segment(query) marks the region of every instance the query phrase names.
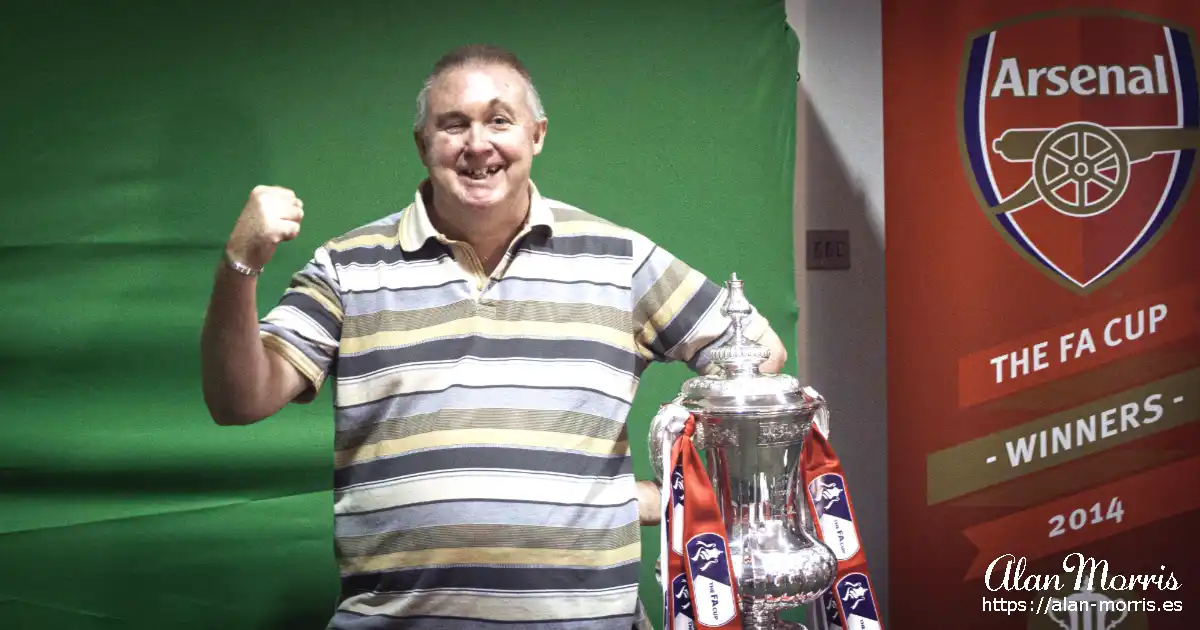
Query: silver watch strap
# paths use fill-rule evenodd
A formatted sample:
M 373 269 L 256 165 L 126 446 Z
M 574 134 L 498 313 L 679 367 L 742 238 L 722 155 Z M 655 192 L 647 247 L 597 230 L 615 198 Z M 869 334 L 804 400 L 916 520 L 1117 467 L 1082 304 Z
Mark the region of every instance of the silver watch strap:
M 264 268 L 257 268 L 251 267 L 239 261 L 233 259 L 227 250 L 223 254 L 223 259 L 227 267 L 237 273 L 245 276 L 252 277 L 260 275 Z

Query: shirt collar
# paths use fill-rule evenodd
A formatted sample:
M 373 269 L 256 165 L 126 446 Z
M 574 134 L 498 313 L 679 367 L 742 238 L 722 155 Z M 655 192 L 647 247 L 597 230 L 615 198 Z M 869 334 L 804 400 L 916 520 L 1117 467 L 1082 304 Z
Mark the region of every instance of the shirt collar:
M 399 242 L 402 250 L 412 252 L 418 250 L 431 238 L 436 239 L 441 236 L 431 222 L 425 202 L 423 192 L 430 183 L 427 178 L 418 186 L 413 202 L 402 215 L 399 231 Z M 543 226 L 552 232 L 554 224 L 553 212 L 539 192 L 535 184 L 529 181 L 531 201 L 530 209 L 525 226 L 526 231 L 538 226 Z

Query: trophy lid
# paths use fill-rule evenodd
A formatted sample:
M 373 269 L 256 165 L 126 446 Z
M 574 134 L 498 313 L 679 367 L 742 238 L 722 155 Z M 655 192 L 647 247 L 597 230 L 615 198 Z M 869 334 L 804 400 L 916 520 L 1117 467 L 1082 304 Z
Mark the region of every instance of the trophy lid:
M 712 374 L 689 379 L 682 386 L 680 404 L 692 411 L 714 414 L 766 414 L 771 415 L 812 412 L 824 408 L 822 397 L 809 388 L 802 387 L 797 378 L 786 374 L 762 374 L 760 367 L 770 356 L 770 349 L 747 337 L 745 333 L 746 320 L 753 312 L 744 294 L 743 281 L 734 273 L 725 284 L 727 296 L 720 312 L 732 320 L 731 333 L 726 341 L 711 351 L 710 358 L 717 370 Z

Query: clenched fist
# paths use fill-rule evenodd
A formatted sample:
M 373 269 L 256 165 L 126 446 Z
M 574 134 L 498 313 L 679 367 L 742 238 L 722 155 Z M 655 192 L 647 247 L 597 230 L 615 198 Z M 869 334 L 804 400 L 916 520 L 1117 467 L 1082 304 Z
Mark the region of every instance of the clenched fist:
M 270 261 L 278 244 L 284 241 L 290 241 L 298 236 L 303 215 L 303 203 L 292 190 L 281 187 L 259 185 L 253 189 L 245 206 L 237 221 L 226 246 L 227 253 L 234 260 L 256 268 L 262 268 Z

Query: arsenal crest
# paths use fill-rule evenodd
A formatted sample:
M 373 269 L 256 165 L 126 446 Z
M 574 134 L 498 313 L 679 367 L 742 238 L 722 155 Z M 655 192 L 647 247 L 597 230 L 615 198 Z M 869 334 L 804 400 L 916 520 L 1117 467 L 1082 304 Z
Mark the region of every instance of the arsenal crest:
M 1200 94 L 1198 90 L 1195 37 L 1189 29 L 1139 14 L 1085 10 L 1037 14 L 991 27 L 969 37 L 962 62 L 958 104 L 960 147 L 968 177 L 989 222 L 1019 254 L 1057 282 L 1081 294 L 1089 293 L 1119 275 L 1153 247 L 1181 206 L 1192 181 L 1200 139 Z

